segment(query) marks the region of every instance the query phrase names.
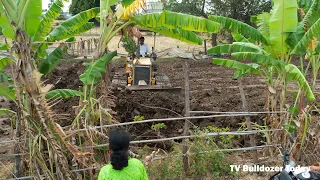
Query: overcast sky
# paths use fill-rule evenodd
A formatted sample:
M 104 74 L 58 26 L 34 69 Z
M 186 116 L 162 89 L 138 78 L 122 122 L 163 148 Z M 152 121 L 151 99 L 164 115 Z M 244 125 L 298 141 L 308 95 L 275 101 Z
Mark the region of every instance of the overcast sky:
M 64 5 L 63 11 L 66 12 L 70 11 L 69 10 L 69 7 L 71 3 L 72 0 L 68 0 L 70 1 L 68 2 L 63 1 Z M 42 0 L 42 9 L 48 9 L 48 4 L 50 0 Z

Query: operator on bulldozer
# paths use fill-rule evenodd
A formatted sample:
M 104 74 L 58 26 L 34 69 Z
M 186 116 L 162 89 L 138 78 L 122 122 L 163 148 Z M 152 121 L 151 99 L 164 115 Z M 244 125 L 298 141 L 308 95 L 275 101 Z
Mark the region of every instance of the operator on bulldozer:
M 115 74 L 112 85 L 116 87 L 125 83 L 126 88 L 132 90 L 153 90 L 170 91 L 179 94 L 181 89 L 180 87 L 172 87 L 167 76 L 165 75 L 158 74 L 157 69 L 157 64 L 154 63 L 156 59 L 156 55 L 153 46 L 151 53 L 148 46 L 148 45 L 144 43 L 145 38 L 140 36 L 139 40 L 138 51 L 138 58 L 130 56 L 126 57 L 125 74 L 126 74 L 125 81 L 120 74 Z

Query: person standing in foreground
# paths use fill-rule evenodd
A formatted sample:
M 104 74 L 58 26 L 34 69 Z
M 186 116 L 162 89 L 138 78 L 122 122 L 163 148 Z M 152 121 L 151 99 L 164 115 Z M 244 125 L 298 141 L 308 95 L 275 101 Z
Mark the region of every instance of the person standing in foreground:
M 140 37 L 139 39 L 140 43 L 140 57 L 148 57 L 150 53 L 150 51 L 148 45 L 144 43 L 145 38 L 144 37 Z
M 99 173 L 98 180 L 148 180 L 148 175 L 147 177 L 146 171 L 142 162 L 137 159 L 129 157 L 129 151 L 130 135 L 124 130 L 115 130 L 110 132 L 109 139 L 109 145 L 110 157 L 111 163 L 105 166 L 101 169 Z

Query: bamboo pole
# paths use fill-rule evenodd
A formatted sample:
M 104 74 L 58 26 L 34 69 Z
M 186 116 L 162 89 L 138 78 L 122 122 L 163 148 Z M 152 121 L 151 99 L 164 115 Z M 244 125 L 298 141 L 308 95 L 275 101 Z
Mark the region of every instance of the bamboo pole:
M 185 115 L 186 117 L 190 117 L 190 94 L 189 77 L 189 65 L 188 61 L 185 61 L 184 66 L 184 70 L 185 88 Z M 183 158 L 184 170 L 187 176 L 188 176 L 190 171 L 189 162 L 189 158 L 187 154 L 188 150 L 188 146 L 184 144 L 182 152 L 184 154 Z M 183 135 L 186 136 L 189 134 L 189 121 L 186 119 L 184 124 Z
M 239 88 L 240 93 L 242 102 L 242 107 L 243 111 L 248 111 L 248 106 L 244 91 L 242 83 L 241 78 L 238 78 L 238 82 Z M 252 131 L 251 120 L 249 116 L 245 116 L 246 122 L 247 127 L 249 131 Z M 250 145 L 252 146 L 256 146 L 256 144 L 255 139 L 253 135 L 251 135 L 249 136 L 250 140 Z M 255 151 L 254 158 L 256 162 L 258 159 L 257 155 L 257 151 Z

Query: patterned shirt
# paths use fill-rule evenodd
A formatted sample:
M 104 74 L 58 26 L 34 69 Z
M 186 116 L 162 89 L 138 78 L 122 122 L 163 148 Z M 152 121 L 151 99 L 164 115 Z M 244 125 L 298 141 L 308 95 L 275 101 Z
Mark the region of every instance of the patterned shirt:
M 129 158 L 128 162 L 128 166 L 123 168 L 122 170 L 114 170 L 111 164 L 109 164 L 103 167 L 100 171 L 98 178 L 98 180 L 148 180 L 147 174 L 145 169 L 143 163 L 137 159 L 133 158 Z

